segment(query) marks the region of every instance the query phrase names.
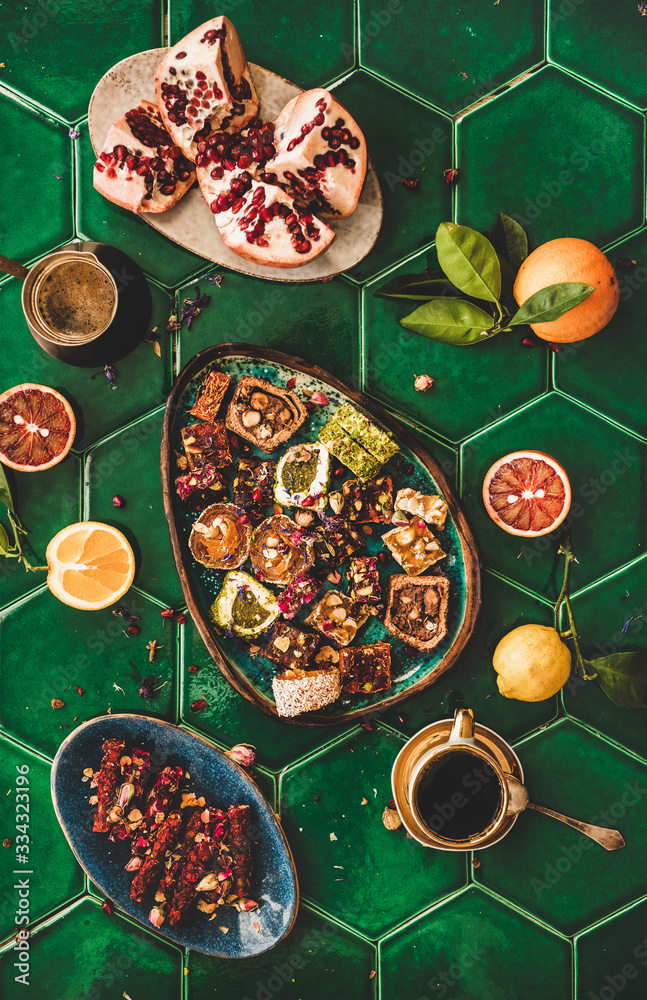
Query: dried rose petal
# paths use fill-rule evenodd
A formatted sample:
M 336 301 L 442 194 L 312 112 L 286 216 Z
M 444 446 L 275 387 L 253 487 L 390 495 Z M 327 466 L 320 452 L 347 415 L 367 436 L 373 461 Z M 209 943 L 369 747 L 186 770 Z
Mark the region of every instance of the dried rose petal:
M 522 347 L 523 346 L 527 348 L 533 348 L 537 346 L 536 342 L 529 338 L 523 338 L 520 343 Z
M 161 927 L 165 919 L 161 911 L 158 907 L 153 907 L 149 914 L 149 921 L 157 928 Z
M 418 375 L 414 377 L 414 386 L 417 391 L 421 391 L 423 392 L 428 390 L 432 387 L 434 383 L 434 379 L 427 375 Z
M 197 699 L 192 703 L 190 707 L 192 711 L 197 712 L 203 710 L 206 706 L 206 700 L 202 699 Z
M 192 664 L 188 666 L 188 672 L 192 674 L 197 674 L 201 668 L 196 664 Z
M 78 693 L 79 695 L 83 696 L 85 693 L 84 689 L 79 686 L 75 685 L 75 689 Z
M 320 391 L 317 391 L 312 394 L 311 398 L 311 402 L 320 405 L 329 405 L 329 400 L 324 393 Z
M 107 900 L 105 900 L 101 907 L 101 908 L 106 914 L 110 916 L 113 914 L 114 910 L 113 906 L 111 902 Z
M 187 615 L 182 612 L 178 612 L 175 617 L 177 622 L 180 626 L 185 624 L 187 620 Z

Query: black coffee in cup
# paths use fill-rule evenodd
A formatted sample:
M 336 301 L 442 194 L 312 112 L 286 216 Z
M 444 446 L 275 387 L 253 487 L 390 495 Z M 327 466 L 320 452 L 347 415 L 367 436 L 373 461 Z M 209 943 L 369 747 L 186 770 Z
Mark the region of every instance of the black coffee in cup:
M 71 259 L 57 263 L 43 274 L 35 289 L 37 309 L 45 326 L 58 338 L 77 342 L 93 338 L 105 330 L 111 321 L 115 306 L 115 295 L 114 284 L 109 275 L 101 268 L 86 260 Z
M 455 749 L 433 760 L 420 772 L 414 792 L 415 806 L 419 816 L 425 826 L 439 836 L 449 840 L 465 840 L 485 831 L 498 814 L 502 799 L 502 790 L 496 771 L 480 756 L 463 749 Z

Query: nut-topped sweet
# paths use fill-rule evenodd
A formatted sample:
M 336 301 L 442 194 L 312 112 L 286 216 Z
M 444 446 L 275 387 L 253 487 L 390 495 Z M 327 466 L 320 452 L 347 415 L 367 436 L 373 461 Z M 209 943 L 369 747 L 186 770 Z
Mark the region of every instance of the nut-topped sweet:
M 307 413 L 304 405 L 294 392 L 277 386 L 264 379 L 246 376 L 239 381 L 232 400 L 227 410 L 226 423 L 227 427 L 268 454 L 273 452 L 291 437 L 306 419 Z
M 296 576 L 305 572 L 314 563 L 314 549 L 312 540 L 304 536 L 302 531 L 295 522 L 285 515 L 274 515 L 261 522 L 253 533 L 250 553 L 252 565 L 258 579 L 271 583 L 285 585 L 290 583 Z
M 446 556 L 439 543 L 424 521 L 414 518 L 409 524 L 394 528 L 382 536 L 382 541 L 390 550 L 393 556 L 409 576 L 417 576 Z
M 218 468 L 231 464 L 231 456 L 229 442 L 223 421 L 217 421 L 213 423 L 196 424 L 181 429 L 182 440 L 187 460 L 192 471 L 200 471 L 205 464 L 210 464 Z
M 341 646 L 345 646 L 352 642 L 359 628 L 365 623 L 369 616 L 369 612 L 366 606 L 353 601 L 346 595 L 333 589 L 326 592 L 323 597 L 319 600 L 306 620 L 306 624 L 316 627 L 327 639 L 331 639 Z
M 214 503 L 204 510 L 193 526 L 189 540 L 189 547 L 196 561 L 211 569 L 235 569 L 243 565 L 249 555 L 251 542 L 252 526 L 244 510 L 228 502 Z
M 448 505 L 442 497 L 437 495 L 426 495 L 409 488 L 402 488 L 397 493 L 395 505 L 396 511 L 403 511 L 421 518 L 441 530 L 443 529 L 448 511 Z
M 431 650 L 447 635 L 447 622 L 449 591 L 449 579 L 443 576 L 425 576 L 414 578 L 403 575 L 395 575 L 389 578 L 389 591 L 388 604 L 384 624 L 388 631 L 407 644 L 423 651 Z

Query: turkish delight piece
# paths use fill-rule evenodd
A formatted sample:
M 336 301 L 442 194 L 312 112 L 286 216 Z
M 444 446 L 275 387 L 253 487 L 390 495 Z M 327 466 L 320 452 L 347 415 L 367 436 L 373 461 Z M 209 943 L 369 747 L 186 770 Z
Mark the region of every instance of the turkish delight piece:
M 271 453 L 288 440 L 303 423 L 307 416 L 307 411 L 303 403 L 294 392 L 277 386 L 266 380 L 250 376 L 246 376 L 240 379 L 228 408 L 226 418 L 227 427 L 244 439 L 251 442 L 266 453 Z
M 356 602 L 346 595 L 338 591 L 331 589 L 326 592 L 313 608 L 312 612 L 306 619 L 306 623 L 318 629 L 327 639 L 335 641 L 338 645 L 343 646 L 347 645 L 353 641 L 358 630 L 366 622 L 370 613 L 365 605 Z
M 400 564 L 408 575 L 415 576 L 420 574 L 446 556 L 437 540 L 424 521 L 414 519 L 407 525 L 397 527 L 385 533 L 382 537 L 382 543 L 387 545 L 396 561 Z
M 319 430 L 319 439 L 326 447 L 334 455 L 357 476 L 362 479 L 368 479 L 378 473 L 383 463 L 372 455 L 357 442 L 352 439 L 339 423 L 332 419 Z
M 278 621 L 274 626 L 262 651 L 264 656 L 279 666 L 282 671 L 294 668 L 306 669 L 314 654 L 320 637 Z
M 204 465 L 208 463 L 218 468 L 231 464 L 232 459 L 230 451 L 229 440 L 225 428 L 224 421 L 217 421 L 213 423 L 204 423 L 192 425 L 181 429 L 182 439 L 186 456 L 192 471 L 200 471 Z
M 198 511 L 218 501 L 227 499 L 227 486 L 223 477 L 212 464 L 206 463 L 199 471 L 191 472 L 176 478 L 175 482 L 176 492 L 179 498 L 192 510 Z
M 294 618 L 304 604 L 310 603 L 315 595 L 321 590 L 322 584 L 318 579 L 305 573 L 301 573 L 277 596 L 277 602 L 283 616 L 288 619 Z
M 197 395 L 194 404 L 189 413 L 194 416 L 206 422 L 215 422 L 223 400 L 231 381 L 230 375 L 217 371 L 211 371 L 203 382 Z
M 342 681 L 342 690 L 351 693 L 372 693 L 386 690 L 391 686 L 390 663 L 391 648 L 389 643 L 381 641 L 373 644 L 359 645 L 342 649 L 340 653 L 339 667 Z
M 392 434 L 382 429 L 372 420 L 348 403 L 343 405 L 334 413 L 332 418 L 347 432 L 349 436 L 383 464 L 384 464 L 399 451 L 399 447 L 393 439 Z
M 316 555 L 329 566 L 336 567 L 346 560 L 349 556 L 358 551 L 364 545 L 364 538 L 351 524 L 341 517 L 330 518 L 321 515 L 322 524 L 314 534 Z
M 298 575 L 308 570 L 314 562 L 314 545 L 311 537 L 305 535 L 296 523 L 285 515 L 274 515 L 260 523 L 253 532 L 250 556 L 252 565 L 259 580 L 263 580 L 273 584 L 287 585 Z
M 275 498 L 281 505 L 322 509 L 326 506 L 328 485 L 330 474 L 330 456 L 326 447 L 320 443 L 305 443 L 292 446 L 279 461 L 276 472 Z
M 242 457 L 239 462 L 233 484 L 234 490 L 234 502 L 247 510 L 250 516 L 258 517 L 271 502 L 276 469 L 276 463 L 273 459 L 253 457 Z
M 249 554 L 251 545 L 252 525 L 244 510 L 229 502 L 225 502 L 212 505 L 202 512 L 193 526 L 189 540 L 189 548 L 195 560 L 208 568 L 232 570 L 242 566 Z
M 350 521 L 355 521 L 361 523 L 375 522 L 390 523 L 393 512 L 393 484 L 390 476 L 381 476 L 374 480 L 348 480 L 343 484 L 342 489 L 344 499 L 343 514 Z
M 330 667 L 325 669 L 306 671 L 298 669 L 289 670 L 273 678 L 272 686 L 278 715 L 282 717 L 293 717 L 304 712 L 317 710 L 337 700 L 341 693 L 340 675 L 338 667 Z
M 352 557 L 349 561 L 349 568 L 347 574 L 350 586 L 349 595 L 351 599 L 360 603 L 371 604 L 378 604 L 381 599 L 381 590 L 377 565 L 377 558 L 369 556 L 363 557 Z
M 448 510 L 448 505 L 442 497 L 437 495 L 425 495 L 408 487 L 399 490 L 396 497 L 395 508 L 420 518 L 433 525 L 440 530 L 443 530 Z
M 406 575 L 392 575 L 389 580 L 389 593 L 384 625 L 389 632 L 407 644 L 423 651 L 431 650 L 446 637 L 449 596 L 449 579 L 442 576 L 421 576 L 413 578 Z
M 216 625 L 228 632 L 244 637 L 258 635 L 268 630 L 280 614 L 280 610 L 276 602 L 274 594 L 251 575 L 241 570 L 234 570 L 226 574 L 222 587 L 211 608 L 211 616 Z

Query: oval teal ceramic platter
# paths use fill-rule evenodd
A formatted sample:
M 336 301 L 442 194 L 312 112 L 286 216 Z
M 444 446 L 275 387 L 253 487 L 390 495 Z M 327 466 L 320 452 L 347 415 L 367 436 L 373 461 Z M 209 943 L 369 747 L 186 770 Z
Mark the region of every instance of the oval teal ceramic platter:
M 300 895 L 291 852 L 277 817 L 254 782 L 239 765 L 202 738 L 169 723 L 137 715 L 120 714 L 102 717 L 85 723 L 72 732 L 61 745 L 52 765 L 51 788 L 54 807 L 63 831 L 79 863 L 96 886 L 124 912 L 153 932 L 183 947 L 222 958 L 247 958 L 270 950 L 290 932 L 296 918 Z M 247 913 L 230 906 L 217 907 L 215 920 L 196 909 L 177 930 L 165 922 L 158 930 L 147 920 L 153 901 L 149 898 L 139 904 L 129 897 L 132 874 L 123 870 L 131 855 L 130 840 L 111 842 L 106 834 L 92 832 L 94 808 L 88 800 L 96 792 L 82 774 L 86 768 L 99 769 L 104 740 L 124 738 L 128 750 L 136 747 L 150 752 L 152 778 L 165 767 L 181 765 L 190 774 L 189 789 L 205 797 L 207 805 L 226 808 L 229 804 L 248 804 L 252 813 L 251 826 L 253 869 L 252 888 L 260 907 Z
M 177 461 L 183 452 L 181 429 L 197 421 L 189 412 L 203 379 L 213 369 L 231 375 L 230 393 L 240 376 L 258 376 L 284 388 L 289 384 L 306 403 L 313 392 L 322 392 L 329 404 L 312 406 L 307 420 L 282 448 L 270 456 L 277 459 L 293 444 L 317 440 L 318 431 L 341 403 L 350 402 L 393 433 L 401 451 L 380 470 L 392 476 L 394 497 L 398 489 L 407 485 L 426 494 L 442 494 L 450 512 L 439 539 L 447 557 L 440 563 L 441 571 L 450 581 L 447 637 L 431 652 L 420 652 L 389 633 L 377 617 L 371 617 L 358 636 L 357 642 L 363 644 L 385 640 L 391 644 L 391 688 L 375 694 L 345 694 L 335 703 L 318 712 L 310 712 L 284 721 L 300 725 L 323 726 L 356 720 L 397 703 L 439 679 L 456 661 L 475 631 L 480 605 L 480 563 L 476 541 L 458 500 L 435 459 L 412 434 L 372 400 L 319 367 L 274 350 L 246 344 L 224 344 L 204 350 L 189 361 L 176 380 L 166 406 L 162 438 L 161 471 L 166 514 L 174 556 L 189 611 L 212 658 L 224 676 L 244 696 L 268 714 L 277 715 L 272 692 L 274 664 L 257 652 L 264 637 L 255 646 L 219 633 L 211 620 L 210 609 L 224 579 L 224 571 L 207 568 L 193 560 L 187 543 L 196 516 L 177 497 L 174 479 L 182 473 Z M 364 554 L 375 555 L 386 550 L 380 537 L 392 524 L 356 525 L 366 530 Z M 393 558 L 379 565 L 382 594 L 386 594 L 389 575 L 404 572 Z M 230 494 L 238 456 L 232 453 L 235 464 L 220 470 L 227 480 Z M 346 469 L 334 479 L 334 490 L 354 475 Z M 310 609 L 304 610 L 290 624 L 301 626 Z M 250 455 L 263 454 L 251 446 Z M 325 581 L 325 589 L 334 585 Z

